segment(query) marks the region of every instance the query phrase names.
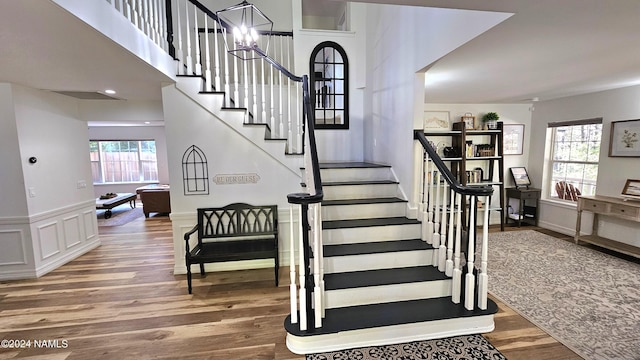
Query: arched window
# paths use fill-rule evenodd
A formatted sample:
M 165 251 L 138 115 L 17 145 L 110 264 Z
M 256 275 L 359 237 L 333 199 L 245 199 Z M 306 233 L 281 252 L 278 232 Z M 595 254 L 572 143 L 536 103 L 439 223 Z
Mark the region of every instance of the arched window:
M 348 103 L 349 105 L 348 60 L 345 51 L 340 45 L 334 42 L 328 41 L 321 43 L 315 47 L 311 55 L 310 62 L 310 80 L 312 95 L 314 99 L 315 117 L 316 128 L 321 129 L 349 129 L 349 114 Z

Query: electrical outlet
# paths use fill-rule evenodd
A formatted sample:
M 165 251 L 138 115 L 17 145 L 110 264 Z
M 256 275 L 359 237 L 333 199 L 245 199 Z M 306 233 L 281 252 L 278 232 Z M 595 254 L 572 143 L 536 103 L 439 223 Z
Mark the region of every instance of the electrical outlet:
M 81 189 L 86 188 L 87 185 L 85 180 L 79 180 L 77 183 L 77 189 Z
M 33 198 L 34 197 L 36 196 L 36 192 L 34 187 L 29 187 L 28 190 L 29 197 Z

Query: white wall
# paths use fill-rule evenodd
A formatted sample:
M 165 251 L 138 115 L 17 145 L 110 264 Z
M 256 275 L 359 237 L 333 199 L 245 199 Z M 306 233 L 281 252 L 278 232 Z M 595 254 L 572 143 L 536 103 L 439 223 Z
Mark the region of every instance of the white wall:
M 24 187 L 24 178 L 21 170 L 22 164 L 28 159 L 22 159 L 20 155 L 19 144 L 13 99 L 13 93 L 11 84 L 3 83 L 0 86 L 0 155 L 0 190 L 0 218 L 15 216 L 26 216 L 28 211 Z
M 169 184 L 169 169 L 168 165 L 166 137 L 164 126 L 91 126 L 89 129 L 89 140 L 155 140 L 156 144 L 156 151 L 158 170 L 158 184 Z M 125 184 L 100 184 L 94 185 L 94 193 L 95 197 L 110 192 L 126 192 L 135 193 L 136 188 L 145 185 L 140 183 L 127 183 Z
M 532 118 L 531 148 L 536 150 L 529 152 L 529 168 L 531 176 L 535 179 L 542 179 L 544 163 L 542 152 L 545 146 L 547 127 L 549 122 L 592 118 L 603 117 L 603 127 L 596 192 L 598 195 L 619 196 L 626 180 L 630 178 L 637 179 L 640 175 L 640 158 L 614 158 L 608 156 L 611 121 L 629 120 L 640 118 L 640 86 L 624 88 L 536 103 Z M 575 231 L 576 212 L 574 204 L 569 204 L 559 201 L 546 200 L 542 202 L 540 225 L 563 233 L 573 235 Z M 629 227 L 628 224 L 621 226 L 618 221 L 610 221 L 600 220 L 600 234 L 621 241 L 634 244 L 640 247 L 640 235 L 637 224 Z M 591 217 L 583 218 L 583 231 L 591 229 Z
M 251 138 L 244 137 L 250 132 L 245 126 L 240 132 L 217 117 L 177 89 L 174 85 L 163 87 L 163 98 L 167 139 L 167 149 L 171 190 L 172 221 L 176 264 L 175 273 L 185 273 L 183 234 L 192 228 L 196 222 L 196 210 L 200 207 L 220 207 L 236 202 L 243 202 L 255 205 L 278 205 L 280 217 L 280 251 L 283 264 L 288 260 L 288 209 L 287 194 L 301 192 L 299 167 L 295 170 L 276 160 L 266 151 L 257 146 Z M 207 160 L 209 195 L 184 194 L 182 162 L 183 154 L 194 144 L 203 151 Z M 213 180 L 216 175 L 230 175 L 233 174 L 256 174 L 260 177 L 257 183 L 239 184 L 216 184 Z M 254 263 L 238 265 L 218 264 L 208 264 L 207 269 L 233 269 L 265 266 L 265 260 Z M 226 111 L 225 116 L 236 117 L 225 120 L 241 123 L 244 113 L 236 111 Z M 269 142 L 267 146 L 281 147 L 278 151 L 285 152 L 284 142 L 278 144 Z
M 7 154 L 18 154 L 19 162 L 15 162 L 15 156 L 3 157 L 3 171 L 16 180 L 3 181 L 2 192 L 11 192 L 17 203 L 5 202 L 0 203 L 0 240 L 3 250 L 0 256 L 0 279 L 11 279 L 36 277 L 50 271 L 99 245 L 91 174 L 87 144 L 88 136 L 86 124 L 78 118 L 77 100 L 65 96 L 15 85 L 3 86 L 5 102 L 1 110 L 12 106 L 15 116 L 3 118 L 3 130 L 13 128 L 8 122 L 15 123 L 15 133 L 8 136 L 16 136 L 17 142 L 7 142 L 12 145 Z M 38 162 L 31 164 L 26 160 L 35 156 Z M 26 203 L 27 212 L 21 213 L 22 203 Z
M 338 43 L 345 50 L 349 64 L 349 129 L 339 130 L 319 129 L 315 132 L 317 143 L 319 161 L 363 161 L 363 135 L 364 117 L 363 90 L 366 59 L 365 55 L 365 5 L 351 2 L 351 31 L 335 31 L 302 29 L 301 8 L 301 0 L 293 0 L 293 13 L 299 15 L 294 18 L 294 24 L 295 73 L 301 75 L 310 73 L 309 63 L 312 51 L 320 42 L 331 41 Z
M 423 77 L 417 74 L 434 61 L 510 16 L 509 14 L 416 7 L 385 5 L 368 5 L 366 16 L 366 56 L 367 60 L 366 71 L 367 84 L 364 105 L 364 160 L 385 163 L 392 165 L 404 190 L 408 195 L 413 181 L 413 128 L 420 128 L 424 101 L 424 84 Z

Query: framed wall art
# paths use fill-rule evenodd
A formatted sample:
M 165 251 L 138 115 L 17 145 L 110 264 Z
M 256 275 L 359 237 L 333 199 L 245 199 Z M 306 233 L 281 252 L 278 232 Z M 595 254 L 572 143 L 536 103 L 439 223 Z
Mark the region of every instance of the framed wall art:
M 622 194 L 623 198 L 628 199 L 640 199 L 640 179 L 627 179 L 624 187 L 622 191 Z
M 450 128 L 449 115 L 449 111 L 424 111 L 423 125 L 424 131 L 448 131 Z
M 640 119 L 635 120 L 617 121 L 611 123 L 610 141 L 609 148 L 609 157 L 640 157 Z
M 461 121 L 464 122 L 465 126 L 465 129 L 470 130 L 476 129 L 475 118 L 471 113 L 465 113 L 465 115 L 461 117 Z
M 503 149 L 504 155 L 523 155 L 524 130 L 525 124 L 504 124 L 503 129 Z

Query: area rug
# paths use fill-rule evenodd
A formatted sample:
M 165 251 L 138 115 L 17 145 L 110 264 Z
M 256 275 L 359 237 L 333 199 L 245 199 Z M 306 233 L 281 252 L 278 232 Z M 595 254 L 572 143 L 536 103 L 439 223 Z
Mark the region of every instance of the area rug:
M 345 350 L 341 351 L 306 355 L 306 360 L 424 360 L 428 359 L 439 360 L 498 360 L 507 359 L 502 354 L 481 335 L 467 335 L 441 339 L 419 341 L 394 345 L 368 347 Z
M 118 226 L 126 224 L 130 222 L 143 216 L 143 211 L 141 206 L 131 209 L 130 205 L 127 203 L 116 207 L 112 209 L 112 214 L 109 219 L 105 219 L 104 213 L 107 211 L 103 210 L 97 210 L 98 226 Z
M 585 359 L 606 360 L 640 360 L 640 264 L 628 261 L 582 246 L 531 230 L 490 233 L 488 267 L 490 293 Z

